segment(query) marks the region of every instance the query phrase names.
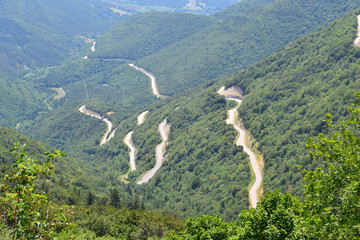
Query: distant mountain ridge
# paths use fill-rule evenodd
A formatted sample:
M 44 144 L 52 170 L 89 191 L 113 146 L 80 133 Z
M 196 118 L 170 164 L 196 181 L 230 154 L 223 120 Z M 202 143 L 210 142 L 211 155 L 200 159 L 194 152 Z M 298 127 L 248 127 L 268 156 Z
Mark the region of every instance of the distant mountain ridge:
M 305 2 L 284 0 L 270 1 L 258 1 L 254 3 L 240 2 L 223 11 L 216 14 L 213 23 L 188 37 L 177 41 L 168 46 L 137 60 L 137 64 L 152 72 L 158 78 L 159 90 L 167 95 L 172 95 L 193 87 L 214 78 L 228 75 L 252 64 L 282 47 L 288 43 L 305 34 L 315 30 L 340 17 L 345 13 L 360 7 L 359 3 L 355 0 L 329 1 L 317 1 L 313 0 Z M 114 34 L 108 33 L 107 37 L 118 43 L 125 40 L 124 46 L 136 49 L 135 45 L 141 37 L 151 48 L 153 41 L 144 31 L 136 35 L 136 39 L 132 40 L 130 32 L 119 23 L 115 28 L 122 30 Z M 115 53 L 120 58 L 124 57 L 126 52 L 119 52 L 115 49 L 106 51 L 111 53 L 113 58 Z M 107 54 L 100 51 L 95 54 L 106 59 Z M 151 26 L 153 21 L 144 21 Z M 130 36 L 124 39 L 115 36 Z M 131 22 L 131 17 L 126 21 Z

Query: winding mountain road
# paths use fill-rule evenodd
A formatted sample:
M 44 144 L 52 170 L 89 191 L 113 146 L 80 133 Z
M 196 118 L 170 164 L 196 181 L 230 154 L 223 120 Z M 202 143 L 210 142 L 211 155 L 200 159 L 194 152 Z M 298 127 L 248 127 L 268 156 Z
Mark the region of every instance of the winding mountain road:
M 53 90 L 57 92 L 57 96 L 54 97 L 55 100 L 58 100 L 64 98 L 66 96 L 66 92 L 61 88 L 50 88 Z
M 129 156 L 130 160 L 129 165 L 130 163 L 130 171 L 135 171 L 136 169 L 135 158 L 136 160 L 136 148 L 133 142 L 132 138 L 133 130 L 126 135 L 124 139 L 124 143 L 127 145 L 130 150 Z M 137 125 L 141 125 L 145 120 L 146 114 L 150 111 L 146 111 L 142 113 L 137 117 Z
M 100 145 L 102 145 L 110 141 L 111 138 L 113 138 L 117 129 L 117 128 L 112 132 L 113 125 L 111 121 L 108 119 L 93 111 L 89 109 L 88 110 L 84 104 L 83 106 L 78 109 L 80 112 L 84 114 L 89 116 L 94 117 L 106 123 L 107 127 L 107 131 L 106 132 L 102 138 L 100 142 Z M 109 133 L 111 135 L 108 137 Z
M 167 97 L 168 96 L 162 95 L 160 94 L 158 90 L 155 76 L 151 73 L 142 68 L 137 66 L 132 63 L 130 63 L 129 66 L 143 73 L 148 76 L 151 80 L 151 85 L 153 93 L 153 94 L 159 98 L 163 99 Z
M 92 52 L 95 52 L 96 50 L 96 46 L 95 48 L 96 44 L 96 41 L 94 41 L 92 47 L 91 48 Z
M 136 169 L 135 159 L 136 157 L 136 148 L 132 140 L 132 138 L 133 130 L 126 135 L 124 139 L 124 143 L 127 145 L 130 150 L 129 156 L 130 160 L 130 171 L 135 171 Z
M 359 14 L 357 18 L 358 20 L 358 34 L 356 39 L 355 39 L 354 43 L 356 46 L 360 46 L 360 16 Z
M 247 146 L 245 141 L 246 135 L 246 133 L 244 129 L 242 129 L 236 121 L 238 114 L 237 110 L 240 106 L 242 102 L 242 100 L 234 98 L 226 98 L 229 100 L 235 101 L 239 104 L 234 108 L 229 110 L 228 113 L 228 118 L 226 121 L 227 124 L 229 124 L 233 125 L 235 129 L 239 132 L 239 135 L 236 141 L 236 145 L 241 146 L 243 147 L 243 151 L 249 155 L 251 166 L 253 171 L 255 175 L 255 182 L 251 188 L 249 192 L 249 196 L 251 205 L 251 207 L 256 208 L 256 206 L 258 202 L 257 192 L 258 192 L 262 182 L 262 176 L 259 165 L 257 161 L 257 158 L 254 152 Z M 222 94 L 226 87 L 222 87 L 217 93 Z
M 170 124 L 167 123 L 166 119 L 160 123 L 158 129 L 159 130 L 162 141 L 156 148 L 156 163 L 154 167 L 144 175 L 142 177 L 137 183 L 137 184 L 141 184 L 146 183 L 151 179 L 160 168 L 161 167 L 164 160 L 164 156 L 166 151 L 166 146 L 170 129 Z

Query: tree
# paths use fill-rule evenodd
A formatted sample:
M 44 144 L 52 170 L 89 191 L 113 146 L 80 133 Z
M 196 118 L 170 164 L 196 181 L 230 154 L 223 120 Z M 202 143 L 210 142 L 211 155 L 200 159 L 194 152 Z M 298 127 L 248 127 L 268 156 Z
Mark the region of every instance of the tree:
M 245 210 L 240 213 L 239 218 L 239 229 L 237 239 L 289 239 L 291 238 L 296 226 L 296 220 L 300 216 L 302 204 L 298 198 L 287 193 L 285 195 L 276 190 L 275 192 L 266 194 L 257 205 L 256 209 Z
M 310 151 L 311 159 L 321 164 L 324 168 L 319 168 L 315 171 L 303 171 L 306 173 L 304 180 L 306 184 L 304 194 L 305 201 L 306 217 L 302 222 L 306 230 L 305 234 L 312 237 L 327 239 L 352 239 L 359 238 L 360 234 L 360 132 L 360 114 L 359 101 L 355 101 L 354 106 L 348 108 L 350 115 L 350 119 L 340 123 L 341 130 L 337 131 L 329 138 L 325 137 L 324 134 L 319 134 L 316 140 L 310 138 L 306 146 Z M 329 127 L 334 128 L 331 120 L 332 116 L 327 114 L 328 123 Z M 360 92 L 355 95 L 360 100 Z
M 218 216 L 215 217 L 204 215 L 195 219 L 191 217 L 187 220 L 185 224 L 187 229 L 179 234 L 171 233 L 167 239 L 171 240 L 180 239 L 208 240 L 221 240 L 228 239 L 232 236 L 235 236 L 236 232 L 236 223 L 226 223 Z
M 46 195 L 42 195 L 34 192 L 34 181 L 43 176 L 47 176 L 53 173 L 54 169 L 52 162 L 54 158 L 63 156 L 64 154 L 58 151 L 54 153 L 44 153 L 48 156 L 43 165 L 37 163 L 37 160 L 30 158 L 26 154 L 18 144 L 13 144 L 16 146 L 10 151 L 16 151 L 21 153 L 13 167 L 13 173 L 5 176 L 5 183 L 1 185 L 1 190 L 4 194 L 0 199 L 0 213 L 1 219 L 4 223 L 6 231 L 10 232 L 11 239 L 53 239 L 59 231 L 68 225 L 67 216 L 72 210 L 66 206 L 58 206 L 53 203 L 48 201 Z
M 86 200 L 87 204 L 88 205 L 93 205 L 95 199 L 95 195 L 91 192 L 89 192 L 87 196 L 87 202 Z
M 110 204 L 115 207 L 118 208 L 120 207 L 120 198 L 118 190 L 115 188 L 113 188 L 110 192 Z

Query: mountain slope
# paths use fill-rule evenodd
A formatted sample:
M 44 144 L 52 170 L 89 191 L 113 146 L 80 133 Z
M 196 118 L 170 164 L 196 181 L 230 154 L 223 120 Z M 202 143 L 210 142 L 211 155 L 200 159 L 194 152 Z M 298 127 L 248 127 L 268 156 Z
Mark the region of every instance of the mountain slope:
M 111 181 L 108 175 L 102 171 L 94 168 L 71 157 L 66 157 L 62 158 L 59 158 L 54 161 L 55 169 L 55 173 L 48 180 L 42 179 L 36 186 L 43 191 L 47 192 L 52 200 L 68 204 L 82 204 L 85 200 L 86 193 L 90 191 L 97 194 L 99 196 L 106 194 L 111 185 Z M 7 173 L 17 157 L 15 153 L 10 153 L 9 150 L 13 148 L 13 143 L 17 142 L 21 144 L 30 144 L 24 148 L 24 149 L 29 156 L 38 159 L 41 163 L 45 158 L 44 153 L 53 151 L 54 149 L 38 141 L 29 138 L 15 131 L 0 126 L 0 172 L 1 176 Z
M 158 78 L 159 90 L 165 94 L 170 95 L 195 86 L 212 78 L 227 75 L 250 65 L 301 36 L 315 30 L 340 17 L 346 12 L 353 10 L 360 6 L 358 1 L 317 1 L 313 0 L 305 2 L 301 1 L 280 0 L 258 8 L 254 8 L 242 13 L 227 18 L 207 28 L 152 55 L 138 61 L 139 65 L 154 73 Z
M 233 76 L 228 85 L 238 84 L 245 89 L 246 95 L 239 112 L 243 118 L 245 125 L 259 143 L 258 148 L 264 155 L 265 166 L 264 173 L 264 185 L 265 191 L 280 189 L 284 191 L 293 191 L 298 194 L 302 192 L 301 173 L 296 166 L 300 164 L 310 168 L 314 167 L 308 157 L 304 146 L 307 138 L 326 131 L 325 113 L 330 112 L 334 117 L 334 121 L 340 121 L 346 113 L 343 107 L 347 100 L 351 100 L 354 93 L 358 91 L 360 84 L 359 66 L 360 48 L 353 45 L 357 32 L 357 11 L 331 24 L 322 30 L 302 38 L 290 44 L 284 49 L 274 54 L 255 65 Z
M 45 110 L 45 106 L 42 107 L 43 103 L 42 103 L 38 93 L 33 89 L 33 85 L 25 83 L 19 84 L 5 76 L 0 73 L 0 97 L 1 101 L 0 112 L 0 124 L 8 127 L 15 128 L 19 122 L 21 122 L 27 119 L 31 119 L 35 118 L 40 111 Z
M 151 111 L 146 122 L 134 131 L 133 140 L 138 147 L 138 172 L 131 173 L 129 178 L 134 179 L 153 163 L 153 150 L 157 143 L 150 142 L 156 128 L 156 123 L 167 116 L 172 126 L 167 150 L 168 159 L 154 178 L 145 186 L 141 186 L 138 191 L 156 207 L 163 208 L 178 209 L 188 215 L 198 215 L 202 213 L 219 214 L 228 218 L 236 218 L 239 209 L 247 207 L 247 192 L 244 188 L 249 182 L 248 168 L 244 168 L 248 162 L 247 157 L 233 148 L 234 132 L 232 128 L 225 126 L 226 106 L 215 93 L 220 87 L 219 83 L 225 82 L 227 86 L 240 85 L 245 91 L 245 97 L 239 111 L 246 127 L 256 140 L 252 145 L 264 155 L 264 192 L 276 190 L 290 191 L 298 195 L 302 193 L 302 173 L 297 169 L 300 164 L 309 169 L 314 169 L 317 165 L 311 161 L 305 148 L 306 139 L 321 132 L 326 132 L 325 113 L 330 112 L 334 117 L 333 121 L 341 121 L 347 114 L 344 108 L 347 100 L 352 100 L 352 95 L 360 89 L 360 71 L 359 67 L 360 48 L 354 46 L 357 30 L 357 16 L 360 12 L 356 11 L 318 31 L 308 35 L 290 44 L 285 48 L 273 54 L 259 63 L 223 80 L 217 80 L 218 84 L 208 84 L 185 95 Z M 152 111 L 160 116 L 155 119 L 150 116 Z M 235 170 L 237 166 L 244 171 Z M 227 169 L 229 163 L 231 168 Z M 236 183 L 231 181 L 236 179 Z
M 139 59 L 152 54 L 180 40 L 190 36 L 213 23 L 213 18 L 191 14 L 159 13 L 149 13 L 144 14 L 136 15 L 121 22 L 113 27 L 98 39 L 97 40 L 98 51 L 92 54 L 92 56 L 103 58 L 121 58 L 131 60 Z
M 0 50 L 0 62 L 2 66 L 0 70 L 4 70 L 11 75 L 25 71 L 31 68 L 58 63 L 72 52 L 77 50 L 83 45 L 78 35 L 92 36 L 96 34 L 102 33 L 120 18 L 112 14 L 110 9 L 106 9 L 100 1 L 90 1 L 78 0 L 74 1 L 66 0 L 61 2 L 52 0 L 41 1 L 37 0 L 31 1 L 22 0 L 18 1 L 3 0 L 0 4 L 0 11 L 1 15 L 0 22 Z

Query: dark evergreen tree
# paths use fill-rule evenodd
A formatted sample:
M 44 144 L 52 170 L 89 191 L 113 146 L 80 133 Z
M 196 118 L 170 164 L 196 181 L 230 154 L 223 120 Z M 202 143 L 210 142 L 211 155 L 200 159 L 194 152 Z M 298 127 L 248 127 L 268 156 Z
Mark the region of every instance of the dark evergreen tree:
M 120 207 L 120 198 L 118 190 L 115 188 L 113 188 L 110 192 L 110 204 L 115 207 L 118 208 Z
M 95 195 L 91 192 L 89 192 L 87 198 L 87 205 L 93 205 L 95 199 Z

